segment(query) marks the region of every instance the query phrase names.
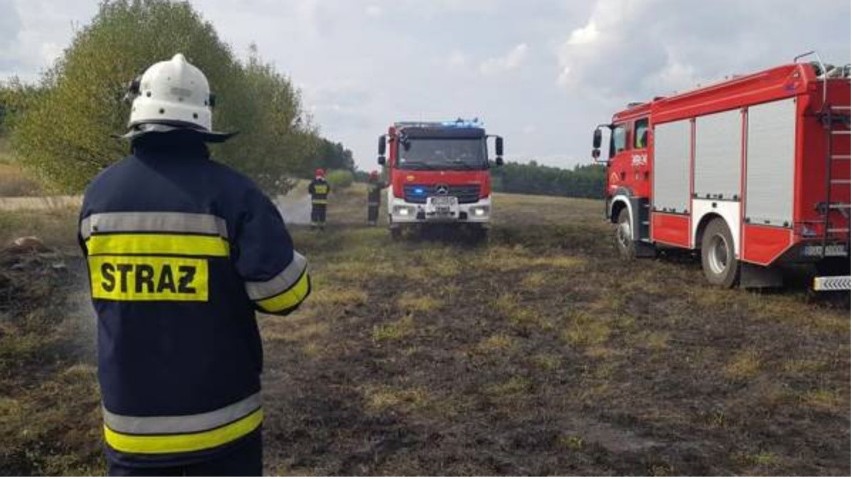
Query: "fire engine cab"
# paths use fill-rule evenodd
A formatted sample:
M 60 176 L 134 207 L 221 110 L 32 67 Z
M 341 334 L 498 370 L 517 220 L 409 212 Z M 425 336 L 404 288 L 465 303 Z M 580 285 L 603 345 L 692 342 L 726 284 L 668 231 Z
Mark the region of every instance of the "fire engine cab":
M 399 122 L 389 127 L 387 134 L 380 136 L 378 147 L 378 163 L 386 167 L 389 184 L 387 195 L 389 227 L 393 238 L 400 237 L 403 227 L 418 225 L 422 227 L 439 224 L 469 225 L 479 236 L 484 236 L 492 213 L 490 169 L 491 163 L 488 156 L 487 138 L 495 138 L 496 165 L 502 165 L 503 141 L 499 136 L 487 135 L 479 120 L 459 120 L 435 122 Z
M 700 250 L 704 274 L 712 285 L 754 287 L 780 286 L 782 278 L 777 266 L 790 263 L 815 263 L 814 290 L 849 290 L 850 206 L 850 89 L 849 68 L 797 62 L 791 63 L 645 103 L 632 104 L 594 131 L 592 156 L 599 159 L 603 128 L 610 131 L 605 199 L 607 219 L 616 225 L 616 244 L 623 258 L 654 256 L 659 247 Z

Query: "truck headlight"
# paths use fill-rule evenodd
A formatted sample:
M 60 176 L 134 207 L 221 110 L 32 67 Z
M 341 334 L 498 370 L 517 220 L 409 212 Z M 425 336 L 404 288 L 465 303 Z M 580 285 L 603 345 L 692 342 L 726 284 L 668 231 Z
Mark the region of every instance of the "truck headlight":
M 472 215 L 475 217 L 482 217 L 487 215 L 488 213 L 488 208 L 484 207 L 476 207 L 472 209 Z
M 398 206 L 396 207 L 395 208 L 395 213 L 400 216 L 407 216 L 412 215 L 413 211 L 410 207 L 404 206 Z

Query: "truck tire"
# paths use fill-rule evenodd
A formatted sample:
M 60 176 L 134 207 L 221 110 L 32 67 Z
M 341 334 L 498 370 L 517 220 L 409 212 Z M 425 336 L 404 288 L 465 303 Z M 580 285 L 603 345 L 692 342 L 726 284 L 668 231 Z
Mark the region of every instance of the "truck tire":
M 616 246 L 622 259 L 628 261 L 633 261 L 636 257 L 636 247 L 633 236 L 631 218 L 628 209 L 624 208 L 619 213 L 616 225 L 615 236 Z
M 727 288 L 733 288 L 739 281 L 740 265 L 735 253 L 733 238 L 729 228 L 724 220 L 720 218 L 714 218 L 706 227 L 702 236 L 701 249 L 702 267 L 706 278 L 711 284 Z

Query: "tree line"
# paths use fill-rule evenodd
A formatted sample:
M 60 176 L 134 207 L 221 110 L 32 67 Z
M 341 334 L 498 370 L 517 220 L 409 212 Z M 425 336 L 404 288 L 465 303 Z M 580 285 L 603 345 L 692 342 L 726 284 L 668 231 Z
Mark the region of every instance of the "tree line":
M 268 193 L 286 193 L 293 185 L 293 177 L 310 177 L 316 166 L 354 171 L 352 153 L 340 144 L 323 138 L 303 107 L 300 93 L 288 78 L 262 59 L 256 47 L 252 46 L 246 59 L 241 60 L 189 3 L 166 0 L 105 0 L 91 23 L 77 32 L 70 45 L 52 67 L 33 85 L 13 79 L 0 84 L 0 134 L 9 135 L 15 158 L 53 190 L 78 193 L 101 170 L 127 154 L 129 144 L 114 137 L 125 132 L 131 104 L 124 100 L 127 83 L 155 62 L 166 60 L 179 52 L 206 74 L 218 101 L 213 112 L 214 129 L 221 131 L 239 131 L 238 135 L 224 144 L 211 146 L 213 156 L 249 175 Z
M 534 161 L 527 163 L 509 162 L 502 166 L 491 170 L 494 190 L 500 192 L 588 198 L 601 198 L 604 192 L 606 175 L 605 167 L 596 164 L 576 165 L 571 169 L 566 169 L 542 165 Z

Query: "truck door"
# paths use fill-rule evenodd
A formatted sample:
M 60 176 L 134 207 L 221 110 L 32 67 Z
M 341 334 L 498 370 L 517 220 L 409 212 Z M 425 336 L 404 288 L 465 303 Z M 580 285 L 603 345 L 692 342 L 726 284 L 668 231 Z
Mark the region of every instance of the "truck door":
M 608 178 L 609 194 L 614 195 L 617 189 L 625 186 L 628 176 L 629 159 L 627 161 L 627 150 L 628 124 L 624 123 L 614 125 L 610 138 Z
M 649 197 L 649 177 L 647 147 L 649 139 L 649 128 L 648 117 L 615 125 L 612 131 L 610 146 L 610 153 L 609 184 L 630 189 L 632 196 Z

